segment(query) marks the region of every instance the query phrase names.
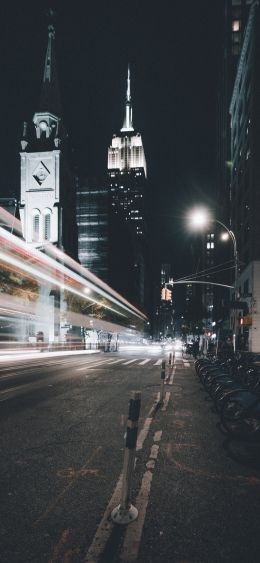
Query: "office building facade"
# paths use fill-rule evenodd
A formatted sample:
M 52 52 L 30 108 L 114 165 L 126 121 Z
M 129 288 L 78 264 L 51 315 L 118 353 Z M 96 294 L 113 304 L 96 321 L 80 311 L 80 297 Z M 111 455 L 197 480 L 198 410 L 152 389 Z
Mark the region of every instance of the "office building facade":
M 216 201 L 215 216 L 229 228 L 231 227 L 230 219 L 231 209 L 230 189 L 232 165 L 231 146 L 231 130 L 229 109 L 240 55 L 247 21 L 252 0 L 225 0 L 223 8 L 222 50 L 220 54 L 220 64 L 218 98 L 217 129 L 217 140 L 216 147 L 217 151 L 216 168 Z M 220 235 L 223 230 L 219 225 L 215 224 L 214 232 L 215 236 L 214 261 L 219 273 L 213 276 L 215 282 L 232 285 L 234 281 L 234 262 L 232 241 L 224 243 L 220 239 Z M 212 319 L 218 328 L 227 333 L 230 328 L 229 314 L 230 308 L 230 295 L 227 288 L 213 287 L 212 292 L 212 300 L 213 310 Z
M 259 6 L 256 1 L 251 6 L 245 31 L 234 86 L 230 107 L 231 125 L 231 151 L 232 167 L 230 191 L 231 211 L 231 225 L 236 237 L 239 262 L 239 270 L 237 283 L 241 306 L 238 310 L 234 310 L 233 315 L 237 317 L 238 333 L 249 350 L 260 352 L 260 312 L 259 308 L 260 296 L 260 196 L 259 188 L 260 182 L 260 76 L 259 66 L 260 46 L 260 27 Z
M 78 238 L 78 254 L 80 263 L 97 276 L 108 283 L 109 281 L 109 193 L 107 187 L 95 179 L 87 179 L 80 182 L 77 191 L 77 216 Z

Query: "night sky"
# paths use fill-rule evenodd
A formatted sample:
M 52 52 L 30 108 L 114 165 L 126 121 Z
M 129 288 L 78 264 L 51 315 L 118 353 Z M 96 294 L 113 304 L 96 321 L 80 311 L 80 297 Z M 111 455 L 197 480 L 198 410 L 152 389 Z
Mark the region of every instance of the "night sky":
M 102 176 L 106 167 L 108 146 L 114 133 L 122 127 L 128 61 L 131 66 L 131 82 L 134 125 L 142 134 L 149 176 L 150 209 L 153 231 L 160 236 L 160 260 L 170 262 L 177 277 L 191 271 L 188 261 L 184 260 L 190 244 L 190 236 L 185 233 L 183 213 L 194 202 L 206 201 L 210 204 L 214 202 L 216 170 L 216 124 L 217 94 L 221 47 L 222 0 L 190 0 L 150 2 L 143 0 L 103 2 L 86 2 L 53 5 L 56 12 L 56 55 L 63 107 L 63 117 L 70 136 L 74 161 L 81 175 Z M 39 2 L 8 5 L 1 8 L 1 119 L 2 123 L 1 132 L 1 198 L 14 193 L 19 197 L 19 176 L 20 172 L 19 145 L 23 120 L 31 120 L 39 99 L 47 39 L 47 9 Z

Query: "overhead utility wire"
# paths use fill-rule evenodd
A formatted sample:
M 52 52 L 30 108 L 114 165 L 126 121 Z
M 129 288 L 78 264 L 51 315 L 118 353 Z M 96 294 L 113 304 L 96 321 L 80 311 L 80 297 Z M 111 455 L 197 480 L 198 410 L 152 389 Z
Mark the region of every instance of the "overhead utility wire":
M 185 282 L 186 279 L 188 281 L 192 279 L 200 278 L 206 276 L 204 275 L 208 276 L 208 277 L 225 271 L 234 269 L 234 266 L 232 266 L 232 267 L 220 269 L 221 270 L 212 271 L 211 273 L 207 274 L 202 274 L 194 276 L 189 277 L 191 278 L 185 278 L 183 281 Z M 174 281 L 178 281 L 180 280 L 176 280 Z
M 202 270 L 194 274 L 189 275 L 179 278 L 176 280 L 174 281 L 179 281 L 187 279 L 191 279 L 192 277 L 196 277 L 201 274 L 204 274 L 213 270 L 212 274 L 213 272 L 214 274 L 214 270 L 219 267 L 230 263 L 234 261 L 230 260 L 215 266 L 213 266 L 204 270 Z M 233 266 L 229 269 L 231 269 L 235 266 Z M 217 274 L 218 270 L 216 270 L 216 272 Z M 223 271 L 221 270 L 220 270 L 219 271 Z

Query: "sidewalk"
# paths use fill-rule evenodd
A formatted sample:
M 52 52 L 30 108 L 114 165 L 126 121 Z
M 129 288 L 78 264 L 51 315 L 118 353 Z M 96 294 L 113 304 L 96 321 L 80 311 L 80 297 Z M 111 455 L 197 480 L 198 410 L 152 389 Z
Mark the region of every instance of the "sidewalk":
M 219 417 L 212 410 L 212 405 L 195 375 L 194 361 L 176 358 L 172 384 L 167 383 L 164 406 L 158 410 L 152 422 L 146 446 L 142 452 L 137 452 L 136 472 L 139 476 L 132 492 L 132 502 L 138 509 L 138 518 L 126 527 L 115 526 L 111 537 L 101 557 L 89 556 L 84 561 L 95 563 L 259 563 L 260 531 L 260 445 L 248 444 L 227 438 L 218 427 Z M 100 535 L 110 527 L 106 523 Z
M 156 417 L 155 427 L 162 430 L 162 435 L 157 463 L 154 472 L 150 495 L 138 558 L 138 563 L 223 563 L 257 563 L 260 559 L 260 447 L 228 439 L 218 428 L 219 417 L 211 409 L 212 405 L 195 375 L 194 362 L 177 359 L 175 374 L 168 407 L 165 412 L 159 411 Z

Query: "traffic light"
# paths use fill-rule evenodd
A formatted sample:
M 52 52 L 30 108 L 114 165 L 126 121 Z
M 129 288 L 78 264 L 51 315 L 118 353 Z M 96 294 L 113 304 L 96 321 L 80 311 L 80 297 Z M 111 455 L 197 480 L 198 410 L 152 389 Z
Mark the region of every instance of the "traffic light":
M 168 287 L 163 287 L 161 291 L 161 300 L 166 301 L 171 301 L 172 299 L 172 293 L 171 289 L 166 288 Z
M 172 291 L 170 289 L 166 288 L 166 301 L 171 301 L 172 299 Z
M 161 290 L 161 300 L 165 300 L 166 296 L 166 289 L 164 286 Z

